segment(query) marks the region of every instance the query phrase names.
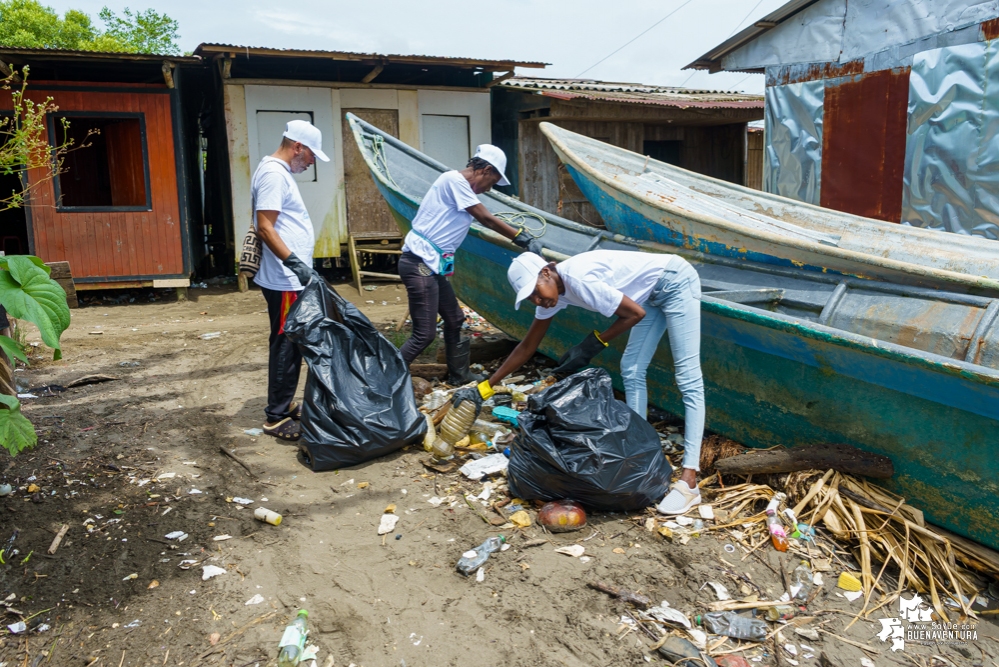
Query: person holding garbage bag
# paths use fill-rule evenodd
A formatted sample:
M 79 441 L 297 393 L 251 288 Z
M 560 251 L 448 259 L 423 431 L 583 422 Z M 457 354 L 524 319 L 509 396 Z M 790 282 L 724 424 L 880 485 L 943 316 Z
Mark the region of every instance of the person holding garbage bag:
M 408 365 L 432 342 L 436 334 L 437 314 L 442 318 L 449 384 L 458 385 L 480 379 L 469 372 L 470 340 L 460 336 L 464 316 L 449 280 L 455 269 L 454 254 L 467 234 L 473 220 L 510 239 L 519 246 L 537 253 L 541 253 L 541 244 L 524 229 L 515 229 L 490 213 L 475 195 L 489 191 L 495 185 L 510 185 L 505 175 L 506 155 L 496 146 L 484 144 L 477 147 L 475 155 L 462 171 L 450 170 L 438 177 L 423 200 L 412 222 L 412 229 L 406 236 L 398 266 L 399 274 L 406 288 L 413 328 L 412 335 L 401 348 L 402 357 Z
M 473 388 L 462 389 L 454 394 L 453 407 L 468 399 L 478 407 L 493 394 L 492 386 L 522 366 L 535 353 L 555 314 L 571 305 L 618 318 L 603 332 L 594 331 L 560 358 L 555 374 L 573 374 L 586 366 L 615 338 L 630 330 L 629 340 L 620 363 L 628 406 L 644 418 L 647 414 L 646 370 L 664 332 L 668 330 L 676 377 L 685 407 L 685 446 L 681 476 L 658 506 L 659 512 L 669 515 L 681 514 L 700 503 L 700 493 L 696 482 L 705 417 L 704 391 L 700 363 L 700 284 L 698 274 L 688 262 L 677 255 L 604 250 L 596 250 L 576 255 L 557 265 L 529 251 L 515 258 L 508 271 L 508 280 L 516 293 L 515 310 L 525 299 L 536 306 L 536 316 L 525 337 L 490 378 Z
M 321 149 L 322 139 L 321 131 L 305 120 L 288 121 L 278 151 L 262 159 L 252 179 L 251 186 L 256 231 L 263 246 L 259 270 L 253 280 L 260 287 L 266 302 L 270 325 L 267 405 L 265 411 L 264 433 L 280 439 L 296 442 L 301 436 L 300 424 L 301 408 L 293 403 L 301 368 L 302 356 L 298 347 L 285 335 L 284 324 L 289 310 L 303 289 L 312 280 L 314 240 L 313 226 L 293 175 L 306 171 L 317 160 L 330 161 Z

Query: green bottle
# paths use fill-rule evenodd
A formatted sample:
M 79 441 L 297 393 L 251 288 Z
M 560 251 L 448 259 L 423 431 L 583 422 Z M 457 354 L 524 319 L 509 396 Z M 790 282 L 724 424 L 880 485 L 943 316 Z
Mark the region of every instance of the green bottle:
M 298 611 L 296 618 L 286 627 L 279 644 L 278 667 L 294 667 L 299 664 L 303 653 L 308 633 L 307 621 L 308 611 L 303 609 Z

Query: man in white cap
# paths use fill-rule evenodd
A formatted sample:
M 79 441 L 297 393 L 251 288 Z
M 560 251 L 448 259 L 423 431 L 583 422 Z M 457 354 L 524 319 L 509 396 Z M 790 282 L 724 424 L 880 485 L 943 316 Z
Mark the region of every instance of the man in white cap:
M 506 156 L 497 146 L 486 144 L 479 146 L 465 169 L 448 171 L 439 176 L 424 198 L 412 222 L 412 229 L 406 236 L 398 266 L 399 274 L 407 290 L 413 329 L 412 334 L 400 350 L 407 364 L 412 363 L 435 338 L 438 313 L 442 318 L 449 384 L 461 384 L 480 379 L 469 373 L 470 339 L 460 337 L 464 316 L 449 280 L 455 269 L 454 254 L 466 236 L 473 220 L 510 239 L 520 247 L 540 253 L 542 244 L 523 229 L 515 229 L 490 213 L 477 197 L 497 184 L 510 185 L 505 176 Z
M 508 271 L 508 279 L 516 294 L 515 309 L 525 300 L 536 306 L 535 318 L 525 337 L 492 376 L 475 388 L 460 389 L 454 396 L 453 407 L 468 399 L 478 407 L 493 394 L 492 386 L 521 367 L 536 352 L 555 314 L 571 305 L 618 318 L 603 332 L 594 331 L 560 358 L 555 374 L 570 374 L 582 369 L 615 338 L 629 330 L 630 334 L 620 365 L 628 406 L 643 417 L 647 415 L 646 371 L 664 332 L 668 331 L 676 378 L 685 406 L 685 445 L 681 476 L 658 507 L 660 512 L 671 515 L 682 514 L 701 501 L 696 481 L 705 419 L 704 391 L 699 359 L 701 290 L 698 274 L 686 260 L 676 255 L 624 251 L 598 250 L 577 254 L 558 265 L 530 252 L 515 257 Z
M 325 162 L 330 160 L 321 149 L 322 137 L 320 130 L 305 120 L 293 120 L 288 123 L 278 150 L 262 159 L 252 179 L 251 187 L 256 228 L 263 247 L 259 270 L 253 280 L 260 286 L 267 304 L 270 323 L 268 393 L 263 430 L 267 434 L 290 441 L 298 440 L 301 434 L 298 422 L 301 416 L 301 408 L 293 403 L 301 367 L 301 355 L 296 345 L 284 336 L 284 324 L 288 311 L 300 292 L 311 281 L 313 270 L 314 229 L 293 175 L 307 170 L 317 158 Z

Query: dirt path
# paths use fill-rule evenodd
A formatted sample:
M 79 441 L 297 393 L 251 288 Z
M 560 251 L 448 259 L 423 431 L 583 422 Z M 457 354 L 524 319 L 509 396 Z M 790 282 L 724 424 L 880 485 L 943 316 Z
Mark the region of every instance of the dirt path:
M 0 665 L 274 665 L 280 631 L 299 607 L 308 609 L 320 666 L 618 666 L 665 662 L 648 648 L 652 641 L 620 621 L 627 606 L 585 586 L 600 579 L 663 601 L 686 612 L 701 613 L 715 596 L 703 583 L 711 579 L 739 589 L 724 570 L 747 573 L 755 585 L 775 596 L 783 589 L 772 552 L 742 560 L 724 551 L 726 536 L 705 536 L 684 546 L 667 544 L 630 515 L 596 515 L 583 532 L 546 536 L 535 528 L 498 530 L 461 501 L 463 491 L 478 495 L 483 485 L 425 469 L 426 454 L 417 448 L 337 473 L 313 473 L 298 460 L 295 447 L 243 432 L 261 425 L 265 391 L 267 323 L 260 293 L 193 289 L 191 301 L 90 307 L 74 311 L 61 362 L 37 362 L 18 377 L 32 387 L 67 383 L 86 374 L 107 374 L 121 379 L 25 401 L 25 411 L 40 429 L 40 447 L 13 460 L 0 457 L 0 481 L 39 486 L 0 500 L 0 541 L 18 529 L 16 563 L 0 567 L 0 591 L 15 610 L 51 626 L 46 632 L 0 636 Z M 846 631 L 851 606 L 828 581 L 815 606 L 830 612 L 815 623 L 876 649 L 875 665 L 909 664 L 875 636 L 881 624 L 863 621 Z M 378 323 L 392 324 L 405 314 L 404 292 L 391 285 L 360 293 L 342 284 L 336 288 Z M 817 664 L 821 651 L 836 665 L 861 666 L 862 649 L 829 637 L 814 643 L 785 630 L 784 641 L 796 644 L 799 664 Z M 463 552 L 502 531 L 513 547 L 489 560 L 482 583 L 459 576 L 453 566 Z M 955 664 L 996 664 L 995 629 L 985 621 L 969 658 L 950 646 L 907 648 L 906 655 L 944 655 Z M 385 540 L 375 532 L 384 509 L 393 503 L 401 521 Z M 251 509 L 260 505 L 284 514 L 278 528 L 255 521 Z M 776 665 L 772 644 L 744 653 L 757 664 Z M 555 553 L 553 548 L 576 543 L 585 546 L 588 562 Z M 71 526 L 55 557 L 44 553 L 62 523 Z M 203 566 L 223 567 L 226 573 L 203 582 Z M 254 472 L 253 477 L 218 448 L 230 450 Z M 235 496 L 255 501 L 247 510 L 227 500 Z M 189 534 L 181 543 L 164 537 L 175 530 Z M 434 497 L 455 496 L 437 508 L 427 501 Z M 540 547 L 523 546 L 536 537 L 550 540 Z M 198 337 L 213 331 L 222 335 L 206 341 Z M 783 652 L 779 664 L 793 664 Z

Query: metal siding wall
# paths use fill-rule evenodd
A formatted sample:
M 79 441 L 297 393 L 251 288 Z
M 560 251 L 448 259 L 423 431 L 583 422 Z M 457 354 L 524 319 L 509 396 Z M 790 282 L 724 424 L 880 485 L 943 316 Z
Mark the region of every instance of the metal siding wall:
M 910 225 L 983 236 L 994 239 L 999 238 L 999 139 L 996 135 L 999 124 L 999 67 L 995 63 L 999 48 L 996 40 L 926 51 L 915 56 L 909 84 L 909 125 L 905 164 L 902 221 Z
M 883 70 L 844 80 L 826 81 L 823 111 L 823 139 L 820 204 L 824 207 L 891 222 L 899 222 L 901 217 L 902 179 L 905 160 L 908 71 Z
M 810 81 L 780 86 L 767 87 L 765 97 L 765 131 L 766 143 L 764 173 L 764 191 L 817 205 L 820 199 L 823 135 L 823 109 L 825 81 Z
M 178 277 L 184 274 L 183 242 L 178 197 L 170 100 L 169 94 L 118 92 L 114 89 L 87 91 L 62 91 L 36 86 L 29 95 L 37 101 L 51 95 L 61 112 L 135 112 L 144 114 L 152 210 L 148 211 L 105 211 L 73 212 L 57 210 L 53 182 L 43 183 L 31 205 L 35 253 L 46 261 L 69 261 L 75 280 L 97 282 L 159 277 Z M 37 181 L 44 177 L 40 170 L 34 170 L 29 177 Z

